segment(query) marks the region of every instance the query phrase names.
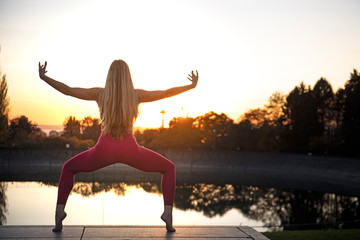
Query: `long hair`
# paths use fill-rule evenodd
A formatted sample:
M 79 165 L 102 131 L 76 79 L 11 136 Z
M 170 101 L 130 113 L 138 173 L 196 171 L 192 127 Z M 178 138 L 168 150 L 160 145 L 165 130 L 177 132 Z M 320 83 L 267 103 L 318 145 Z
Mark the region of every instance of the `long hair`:
M 114 60 L 109 69 L 106 81 L 105 87 L 99 94 L 99 105 L 101 120 L 101 128 L 104 133 L 114 138 L 121 139 L 127 134 L 131 133 L 133 125 L 138 115 L 138 95 L 133 85 L 129 68 L 127 64 L 122 60 Z

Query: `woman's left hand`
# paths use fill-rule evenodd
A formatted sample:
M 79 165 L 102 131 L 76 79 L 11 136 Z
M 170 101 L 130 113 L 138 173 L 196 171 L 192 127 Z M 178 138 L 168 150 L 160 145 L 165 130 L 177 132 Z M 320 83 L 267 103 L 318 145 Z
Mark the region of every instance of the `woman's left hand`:
M 47 72 L 46 69 L 47 63 L 46 60 L 44 65 L 41 65 L 39 61 L 39 63 L 39 76 L 42 80 L 43 78 Z
M 192 70 L 191 74 L 192 75 L 188 74 L 189 77 L 188 78 L 192 83 L 191 85 L 194 89 L 197 85 L 197 84 L 199 76 L 197 69 L 196 72 L 196 76 Z

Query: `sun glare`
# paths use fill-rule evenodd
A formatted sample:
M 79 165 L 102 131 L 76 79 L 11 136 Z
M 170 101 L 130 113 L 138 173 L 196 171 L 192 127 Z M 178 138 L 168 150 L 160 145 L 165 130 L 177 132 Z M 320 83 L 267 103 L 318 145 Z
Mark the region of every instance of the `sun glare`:
M 118 196 L 113 189 L 107 192 L 102 191 L 96 194 L 85 197 L 77 193 L 72 192 L 67 202 L 66 211 L 68 215 L 65 221 L 65 225 L 158 225 L 162 226 L 164 223 L 160 220 L 160 216 L 163 211 L 163 198 L 161 193 L 149 193 L 136 186 L 129 186 L 125 185 L 125 195 Z M 8 208 L 7 225 L 51 225 L 54 221 L 54 207 L 56 203 L 57 187 L 33 182 L 13 182 L 8 184 L 7 195 L 8 201 L 11 203 Z M 181 210 L 175 207 L 173 215 L 176 225 L 236 225 L 240 224 L 258 226 L 262 223 L 245 218 L 243 214 L 234 209 L 229 211 L 222 216 L 216 216 L 212 218 L 204 216 L 202 212 L 191 210 Z M 24 199 L 24 194 L 29 197 Z M 37 216 L 35 220 L 32 216 Z
M 347 2 L 330 5 L 323 9 L 323 1 L 292 4 L 285 2 L 275 4 L 257 3 L 210 1 L 205 4 L 195 1 L 140 1 L 66 1 L 59 7 L 51 1 L 45 1 L 29 11 L 29 3 L 16 4 L 9 0 L 0 11 L 2 18 L 0 22 L 2 71 L 7 74 L 12 118 L 25 115 L 38 124 L 60 125 L 68 115 L 73 115 L 80 119 L 86 116 L 98 116 L 97 107 L 62 95 L 38 79 L 37 62 L 48 61 L 48 75 L 72 87 L 104 87 L 108 67 L 114 59 L 123 59 L 129 64 L 135 87 L 147 90 L 160 90 L 187 84 L 187 74 L 192 70 L 199 69 L 200 79 L 197 88 L 172 99 L 147 104 L 141 107 L 142 115 L 137 122 L 136 126 L 161 127 L 161 110 L 165 111 L 165 124 L 174 117 L 187 116 L 196 117 L 210 111 L 223 112 L 235 120 L 250 108 L 262 107 L 274 91 L 281 91 L 286 93 L 302 81 L 311 85 L 324 75 L 335 88 L 342 86 L 359 60 L 359 34 L 353 31 L 360 21 L 356 10 L 359 3 Z
M 161 195 L 151 194 L 147 193 L 143 190 L 135 186 L 126 186 L 126 191 L 125 196 L 117 196 L 113 190 L 107 193 L 103 192 L 85 199 L 77 194 L 73 194 L 70 196 L 71 200 L 67 206 L 68 212 L 77 217 L 73 219 L 69 219 L 69 224 L 77 224 L 80 222 L 83 224 L 93 224 L 116 225 L 147 225 L 150 223 L 153 225 L 160 225 L 161 221 L 159 217 L 163 210 L 163 201 Z M 142 201 L 146 198 L 146 202 Z M 90 212 L 89 209 L 93 209 Z

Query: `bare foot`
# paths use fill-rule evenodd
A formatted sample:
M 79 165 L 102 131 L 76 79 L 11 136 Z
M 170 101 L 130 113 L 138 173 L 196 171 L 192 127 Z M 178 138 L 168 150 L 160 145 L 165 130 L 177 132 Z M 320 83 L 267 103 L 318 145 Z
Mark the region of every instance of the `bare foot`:
M 174 232 L 176 231 L 174 227 L 173 229 L 172 222 L 172 215 L 163 213 L 161 216 L 161 218 L 166 224 L 166 228 L 168 232 Z
M 55 227 L 51 230 L 54 232 L 58 232 L 62 231 L 63 225 L 62 226 L 62 221 L 64 220 L 67 215 L 65 211 L 56 211 L 55 218 Z

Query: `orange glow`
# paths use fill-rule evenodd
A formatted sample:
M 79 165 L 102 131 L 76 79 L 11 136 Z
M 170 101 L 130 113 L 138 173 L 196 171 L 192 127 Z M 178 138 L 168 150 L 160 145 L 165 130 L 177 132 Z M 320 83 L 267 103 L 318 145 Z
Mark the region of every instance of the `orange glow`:
M 161 127 L 161 110 L 165 109 L 165 125 L 174 117 L 187 115 L 195 117 L 210 111 L 223 112 L 236 121 L 248 109 L 262 107 L 274 91 L 287 93 L 302 80 L 307 85 L 313 85 L 322 75 L 329 80 L 334 90 L 343 86 L 353 68 L 357 68 L 360 61 L 359 33 L 352 30 L 357 28 L 359 3 L 354 0 L 329 4 L 325 1 L 308 1 L 292 3 L 285 1 L 271 4 L 264 0 L 259 3 L 236 1 L 229 3 L 216 0 L 208 2 L 177 1 L 173 2 L 158 0 L 150 1 L 66 1 L 59 6 L 50 1 L 32 3 L 33 11 L 29 11 L 29 1 L 3 1 L 0 10 L 1 20 L 0 24 L 1 48 L 0 62 L 2 72 L 7 74 L 11 109 L 10 118 L 25 114 L 31 121 L 41 124 L 61 125 L 67 116 L 72 115 L 79 119 L 89 115 L 97 117 L 99 112 L 95 105 L 61 95 L 39 79 L 37 71 L 37 61 L 48 61 L 48 76 L 74 87 L 103 87 L 109 66 L 114 59 L 123 59 L 129 64 L 135 87 L 150 90 L 160 90 L 187 84 L 187 73 L 198 68 L 200 76 L 197 88 L 174 98 L 146 104 L 142 107 L 143 114 L 135 125 L 145 127 Z
M 71 193 L 67 202 L 66 211 L 68 215 L 64 222 L 65 225 L 163 225 L 164 223 L 159 219 L 163 211 L 163 200 L 160 194 L 147 193 L 143 189 L 132 186 L 126 186 L 125 196 L 117 196 L 112 189 L 108 193 L 103 192 L 87 197 L 83 197 L 79 194 Z M 56 199 L 57 187 L 47 186 L 34 182 L 9 182 L 6 192 L 7 200 L 9 202 L 7 220 L 7 225 L 52 225 L 54 222 L 54 214 Z M 184 211 L 174 208 L 173 213 L 174 225 L 238 225 L 257 226 L 262 225 L 261 222 L 248 219 L 241 214 L 238 210 L 231 210 L 224 215 L 211 218 L 206 217 L 200 212 L 193 210 Z M 25 194 L 28 197 L 24 198 Z

